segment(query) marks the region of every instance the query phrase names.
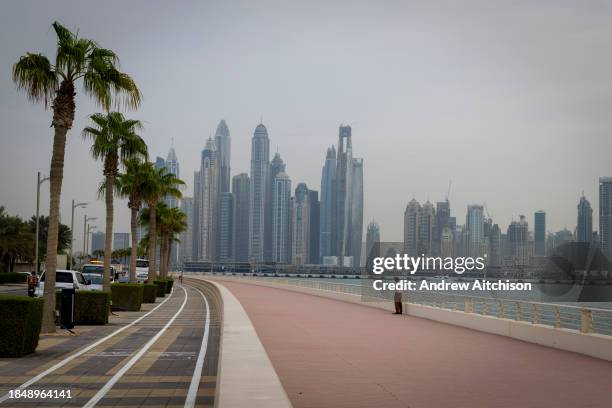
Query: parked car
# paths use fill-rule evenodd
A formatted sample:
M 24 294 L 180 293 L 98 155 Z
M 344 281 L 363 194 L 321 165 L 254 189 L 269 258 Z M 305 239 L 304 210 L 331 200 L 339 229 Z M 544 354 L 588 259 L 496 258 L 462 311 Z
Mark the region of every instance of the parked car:
M 81 272 L 69 270 L 56 270 L 56 289 L 71 288 L 78 290 L 87 290 L 90 282 L 86 280 Z M 46 272 L 40 276 L 39 284 L 35 292 L 35 296 L 41 297 L 43 295 L 44 291 L 45 278 Z
M 103 290 L 103 275 L 98 273 L 83 273 L 83 277 L 84 277 L 86 281 L 90 282 L 88 286 L 88 290 L 92 290 L 101 291 Z
M 148 280 L 149 268 L 149 261 L 146 259 L 137 259 L 136 262 L 136 278 L 137 282 L 141 283 L 147 280 Z

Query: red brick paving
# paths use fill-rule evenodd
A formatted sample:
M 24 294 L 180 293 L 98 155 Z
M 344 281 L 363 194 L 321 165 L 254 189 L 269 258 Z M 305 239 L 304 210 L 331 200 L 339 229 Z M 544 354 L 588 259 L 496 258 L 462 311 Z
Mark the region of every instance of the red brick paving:
M 540 346 L 504 337 L 408 316 L 399 316 L 377 309 L 284 290 L 233 282 L 223 282 L 240 301 L 247 312 L 269 356 L 294 407 L 372 408 L 395 407 L 422 408 L 467 407 L 471 408 L 584 407 L 612 408 L 612 363 L 573 353 Z

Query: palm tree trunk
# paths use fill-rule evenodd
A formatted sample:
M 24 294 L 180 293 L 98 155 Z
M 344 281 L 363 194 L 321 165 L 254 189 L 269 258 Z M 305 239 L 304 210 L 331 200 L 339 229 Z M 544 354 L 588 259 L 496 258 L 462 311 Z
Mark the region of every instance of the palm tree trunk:
M 110 291 L 110 281 L 112 253 L 112 244 L 113 222 L 113 198 L 114 176 L 110 175 L 107 175 L 105 181 L 106 220 L 105 233 L 104 269 L 103 284 L 103 291 Z
M 165 270 L 166 250 L 166 244 L 167 246 L 166 238 L 166 234 L 162 233 L 161 237 L 160 250 L 160 276 L 162 279 L 165 278 Z
M 136 264 L 138 244 L 137 239 L 137 219 L 138 209 L 134 206 L 135 207 L 130 207 L 131 211 L 131 243 L 130 256 L 129 275 L 129 279 L 130 283 L 136 283 Z
M 167 250 L 166 257 L 165 274 L 165 278 L 169 277 L 168 276 L 170 263 L 171 261 L 172 248 L 173 244 L 173 237 L 171 233 L 168 238 L 168 243 L 166 247 L 166 252 Z
M 74 84 L 69 81 L 63 81 L 53 103 L 53 119 L 54 135 L 50 174 L 50 196 L 49 219 L 46 254 L 46 261 L 45 282 L 43 298 L 44 302 L 41 332 L 46 333 L 55 332 L 55 291 L 57 260 L 57 253 L 59 226 L 59 214 L 66 141 L 67 132 L 71 128 L 74 119 L 75 103 L 74 99 L 75 95 Z
M 149 205 L 149 218 L 150 216 L 149 225 L 149 273 L 148 280 L 151 284 L 155 279 L 157 266 L 156 262 L 157 258 L 157 237 L 156 214 L 156 205 Z

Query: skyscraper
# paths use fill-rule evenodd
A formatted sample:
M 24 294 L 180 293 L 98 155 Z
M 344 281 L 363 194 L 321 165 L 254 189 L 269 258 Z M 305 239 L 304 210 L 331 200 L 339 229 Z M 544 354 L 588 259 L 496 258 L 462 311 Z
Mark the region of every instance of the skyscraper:
M 289 177 L 285 172 L 280 172 L 274 179 L 272 199 L 272 208 L 273 256 L 273 262 L 282 263 L 289 263 L 291 259 L 291 215 L 291 181 Z
M 336 250 L 340 264 L 345 265 L 349 263 L 359 265 L 359 260 L 363 228 L 363 159 L 354 159 L 352 151 L 352 134 L 350 126 L 340 126 L 336 166 L 336 218 L 335 223 L 337 231 Z
M 321 183 L 321 198 L 320 221 L 320 257 L 332 256 L 336 255 L 337 233 L 335 217 L 336 217 L 336 172 L 337 168 L 336 161 L 336 151 L 333 145 L 327 151 L 325 162 L 322 170 Z
M 419 254 L 432 255 L 435 224 L 435 212 L 433 204 L 428 200 L 423 205 L 420 210 L 418 234 L 418 250 Z
M 234 237 L 234 222 L 235 206 L 234 197 L 231 192 L 220 192 L 219 207 L 219 227 L 218 234 L 219 238 L 218 253 L 218 260 L 222 262 L 228 262 L 233 260 L 234 254 L 233 256 L 234 245 L 233 241 Z
M 97 251 L 104 251 L 105 249 L 105 239 L 106 235 L 105 233 L 100 231 L 96 231 L 91 233 L 91 242 L 90 253 L 92 254 Z
M 250 180 L 248 174 L 242 173 L 232 177 L 232 193 L 234 197 L 234 260 L 237 262 L 248 262 L 249 258 L 249 229 L 250 189 Z
M 169 151 L 165 162 L 163 167 L 165 167 L 168 173 L 175 175 L 178 179 L 180 176 L 179 163 L 173 145 Z M 164 196 L 164 202 L 171 208 L 175 208 L 179 206 L 178 199 L 173 196 Z
M 130 234 L 128 233 L 122 233 L 116 232 L 118 233 L 113 233 L 113 250 L 115 250 L 126 249 L 130 247 Z
M 378 223 L 372 220 L 367 226 L 366 239 L 366 259 L 370 257 L 376 257 L 381 255 L 372 253 L 375 244 L 380 243 L 380 227 Z
M 441 252 L 441 247 L 442 233 L 445 227 L 450 227 L 449 218 L 450 220 L 450 204 L 448 198 L 444 201 L 438 202 L 436 203 L 435 218 L 435 225 L 433 241 L 433 253 L 437 254 Z
M 179 240 L 180 240 L 179 247 L 179 263 L 182 263 L 193 260 L 193 243 L 194 215 L 193 204 L 194 206 L 194 201 L 192 197 L 182 197 L 180 203 L 181 210 L 186 214 L 186 219 L 185 219 L 187 227 L 181 234 Z
M 490 266 L 498 267 L 503 265 L 502 264 L 503 255 L 502 250 L 502 243 L 501 230 L 498 224 L 494 224 L 491 229 L 489 236 L 489 249 L 488 262 Z
M 309 189 L 309 195 L 310 213 L 309 218 L 310 224 L 309 263 L 312 264 L 317 264 L 321 263 L 320 252 L 320 205 L 318 191 Z
M 264 231 L 265 240 L 264 247 L 264 261 L 268 262 L 272 261 L 272 240 L 273 234 L 272 226 L 273 222 L 272 213 L 272 199 L 273 185 L 275 177 L 286 170 L 286 166 L 279 153 L 276 151 L 270 164 L 269 176 L 268 195 L 266 201 L 266 207 Z
M 292 199 L 291 220 L 291 241 L 292 263 L 296 265 L 302 265 L 309 262 L 310 254 L 310 198 L 308 189 L 305 183 L 299 183 L 295 190 L 295 195 Z
M 608 260 L 612 260 L 612 177 L 600 177 L 599 182 L 599 233 L 602 251 L 608 258 Z
M 579 203 L 577 207 L 577 217 L 576 240 L 578 242 L 591 242 L 592 238 L 593 229 L 592 224 L 592 208 L 589 202 L 583 194 L 580 199 Z
M 534 213 L 534 239 L 535 245 L 534 247 L 535 255 L 540 257 L 546 255 L 546 213 L 541 210 Z
M 194 217 L 197 216 L 197 251 L 195 259 L 211 261 L 216 259 L 216 246 L 217 242 L 216 235 L 218 203 L 217 192 L 218 165 L 216 147 L 213 139 L 209 138 L 201 155 L 201 160 L 200 171 L 196 173 L 195 181 L 196 185 L 195 191 L 196 193 L 194 204 Z
M 528 229 L 528 224 L 524 215 L 520 215 L 519 221 L 512 221 L 508 227 L 507 233 L 507 237 L 510 247 L 510 254 L 512 257 L 515 265 L 528 265 L 530 255 L 528 245 L 528 238 L 529 234 Z
M 404 253 L 410 256 L 419 256 L 419 220 L 421 209 L 420 204 L 413 198 L 407 205 L 404 215 Z
M 267 130 L 263 124 L 259 124 L 256 128 L 252 139 L 251 160 L 250 191 L 250 214 L 249 237 L 249 259 L 255 262 L 264 262 L 265 231 L 267 208 L 269 206 L 270 190 L 270 182 L 269 174 L 270 170 L 269 155 L 269 140 Z
M 215 134 L 215 144 L 217 149 L 218 165 L 219 172 L 218 181 L 218 193 L 230 192 L 230 170 L 231 148 L 231 139 L 229 130 L 225 120 L 221 120 L 216 129 Z
M 474 204 L 475 205 L 468 205 L 466 219 L 466 227 L 468 235 L 468 243 L 467 247 L 469 256 L 474 258 L 483 256 L 484 232 L 484 217 L 483 206 Z

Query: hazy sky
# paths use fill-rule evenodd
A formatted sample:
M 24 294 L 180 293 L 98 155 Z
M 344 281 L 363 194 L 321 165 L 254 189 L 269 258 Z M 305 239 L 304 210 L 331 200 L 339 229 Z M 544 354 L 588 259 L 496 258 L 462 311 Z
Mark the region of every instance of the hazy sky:
M 127 115 L 143 121 L 151 155 L 167 156 L 172 136 L 189 196 L 200 152 L 221 118 L 226 119 L 232 136 L 232 174 L 249 171 L 251 133 L 262 118 L 270 134 L 272 154 L 278 147 L 294 185 L 301 181 L 319 191 L 321 170 L 327 147 L 336 143 L 340 123 L 352 125 L 354 154 L 364 158 L 365 224 L 374 218 L 381 224 L 382 240 L 402 240 L 403 210 L 413 196 L 421 202 L 443 200 L 451 178 L 451 212 L 463 224 L 467 203 L 486 203 L 492 217 L 504 230 L 513 217 L 526 213 L 532 227 L 534 210 L 543 209 L 548 213 L 548 230 L 576 227 L 576 207 L 582 189 L 594 207 L 594 227 L 597 223 L 598 176 L 612 176 L 612 2 L 595 1 L 325 1 L 279 2 L 259 1 L 95 1 L 18 1 L 2 1 L 0 16 L 0 172 L 0 205 L 26 218 L 34 213 L 36 171 L 48 174 L 52 141 L 51 112 L 29 102 L 11 83 L 11 67 L 27 50 L 54 56 L 55 36 L 50 26 L 55 19 L 119 53 L 122 69 L 134 77 L 145 96 L 141 109 Z M 74 127 L 68 138 L 62 200 L 62 222 L 70 224 L 70 199 L 90 202 L 87 215 L 99 217 L 98 226 L 103 227 L 104 206 L 95 193 L 102 176 L 101 164 L 90 159 L 89 146 L 79 135 L 90 114 L 99 110 L 79 93 Z M 129 215 L 124 201 L 116 204 L 115 232 L 129 231 Z M 81 249 L 83 209 L 77 210 L 76 249 Z M 48 213 L 48 184 L 43 185 L 42 213 Z

